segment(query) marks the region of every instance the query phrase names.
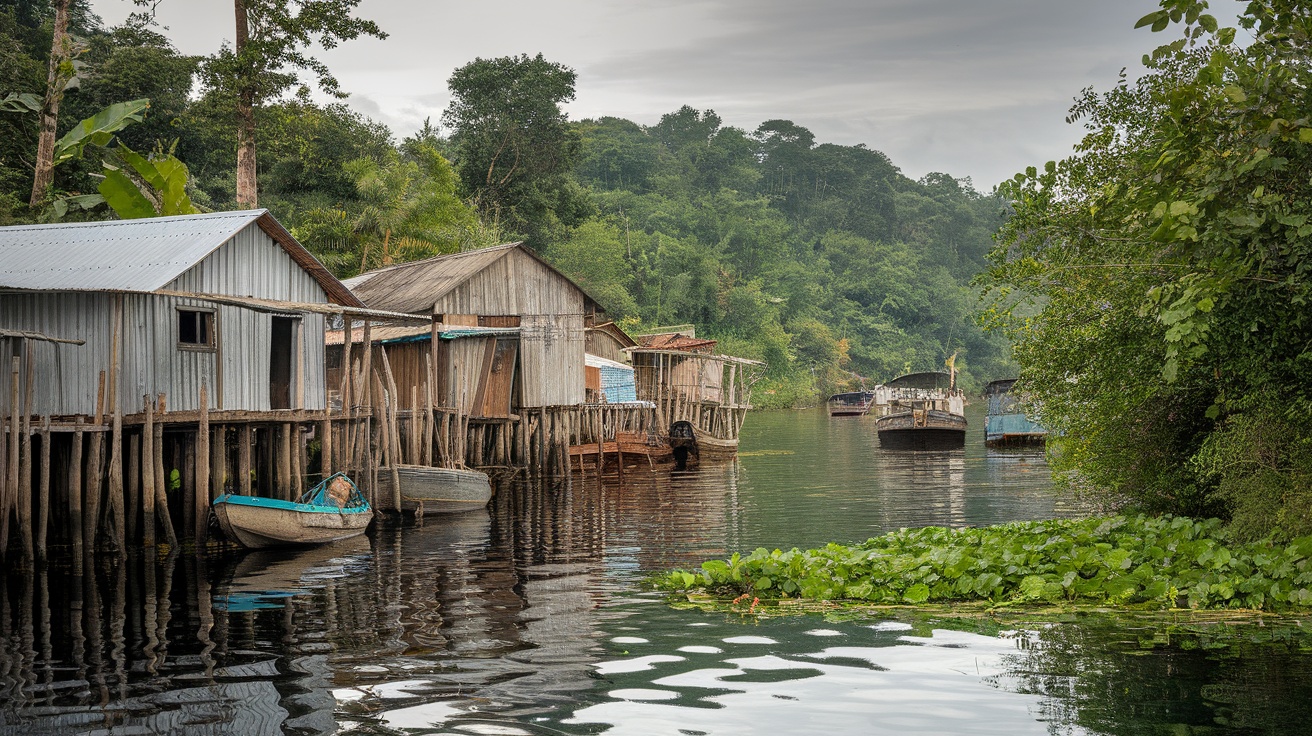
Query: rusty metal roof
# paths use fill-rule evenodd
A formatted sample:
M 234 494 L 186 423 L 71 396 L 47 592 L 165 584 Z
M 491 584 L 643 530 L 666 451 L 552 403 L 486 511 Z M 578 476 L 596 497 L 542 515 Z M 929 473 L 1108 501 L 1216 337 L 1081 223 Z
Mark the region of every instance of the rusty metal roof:
M 360 300 L 371 308 L 410 313 L 431 313 L 436 303 L 478 273 L 515 250 L 520 250 L 567 280 L 584 294 L 585 303 L 596 305 L 595 300 L 570 279 L 534 253 L 520 241 L 466 252 L 438 256 L 422 260 L 390 266 L 361 274 L 342 281 Z
M 175 280 L 252 223 L 257 224 L 321 285 L 334 302 L 349 306 L 364 306 L 278 223 L 265 209 L 126 220 L 0 227 L 0 288 L 58 291 L 117 291 L 148 292 L 158 290 Z

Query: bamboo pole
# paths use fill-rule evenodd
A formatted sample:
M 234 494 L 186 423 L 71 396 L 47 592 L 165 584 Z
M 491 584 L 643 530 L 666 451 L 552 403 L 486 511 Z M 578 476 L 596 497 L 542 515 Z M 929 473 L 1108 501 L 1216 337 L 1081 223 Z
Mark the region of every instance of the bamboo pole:
M 154 547 L 156 542 L 155 527 L 155 456 L 154 416 L 152 401 L 148 395 L 143 397 L 143 407 L 145 418 L 142 433 L 141 453 L 142 519 L 142 537 L 143 545 L 149 548 Z M 147 560 L 147 565 L 152 564 Z
M 38 558 L 43 560 L 46 558 L 49 517 L 51 469 L 51 423 L 50 416 L 46 415 L 43 419 L 43 424 L 41 432 L 41 449 L 39 485 L 39 507 L 37 524 L 36 547 Z
M 210 448 L 209 396 L 207 383 L 203 380 L 200 385 L 199 400 L 199 423 L 196 435 L 195 452 L 195 470 L 194 487 L 190 490 L 194 499 L 192 524 L 193 528 L 193 538 L 199 547 L 207 542 L 211 466 Z

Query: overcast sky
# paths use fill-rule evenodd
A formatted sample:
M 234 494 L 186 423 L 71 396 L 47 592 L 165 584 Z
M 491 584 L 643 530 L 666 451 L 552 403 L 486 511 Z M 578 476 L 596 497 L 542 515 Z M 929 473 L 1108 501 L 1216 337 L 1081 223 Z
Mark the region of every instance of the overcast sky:
M 391 38 L 358 40 L 319 55 L 337 75 L 353 108 L 388 125 L 399 138 L 415 131 L 427 116 L 436 124 L 449 99 L 445 82 L 454 69 L 474 59 L 536 52 L 578 71 L 577 99 L 567 107 L 571 119 L 617 115 L 647 125 L 683 105 L 715 110 L 728 124 L 751 130 L 765 120 L 784 117 L 811 130 L 819 142 L 864 145 L 885 152 L 906 175 L 916 178 L 935 170 L 970 178 L 983 191 L 1025 167 L 1064 156 L 1081 132 L 1063 120 L 1073 98 L 1083 87 L 1110 88 L 1124 66 L 1134 75 L 1141 55 L 1161 42 L 1162 36 L 1131 28 L 1138 18 L 1158 7 L 1154 0 L 662 0 L 654 2 L 611 0 L 363 0 L 356 14 L 375 20 Z M 157 18 L 182 53 L 208 55 L 233 36 L 232 0 L 162 0 Z M 130 0 L 92 0 L 92 6 L 108 24 L 119 23 L 133 8 Z

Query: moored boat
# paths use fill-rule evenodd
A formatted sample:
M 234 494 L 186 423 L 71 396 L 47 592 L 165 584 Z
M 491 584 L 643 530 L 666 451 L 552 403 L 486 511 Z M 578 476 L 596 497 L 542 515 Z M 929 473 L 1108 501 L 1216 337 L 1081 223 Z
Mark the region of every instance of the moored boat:
M 862 416 L 868 413 L 870 409 L 875 396 L 874 392 L 860 391 L 834 394 L 828 398 L 827 405 L 830 417 L 849 416 Z
M 1046 442 L 1047 429 L 1027 416 L 1021 407 L 1021 399 L 1012 392 L 1017 379 L 992 380 L 985 388 L 984 395 L 988 403 L 985 428 L 985 445 L 991 447 L 1041 446 Z
M 345 474 L 335 473 L 307 491 L 295 502 L 260 497 L 223 494 L 214 500 L 213 508 L 221 528 L 228 538 L 252 549 L 291 545 L 315 545 L 345 539 L 363 534 L 373 517 L 372 508 L 356 486 Z
M 881 447 L 897 449 L 950 449 L 964 446 L 967 421 L 964 415 L 964 396 L 955 386 L 954 374 L 949 373 L 926 372 L 903 375 L 885 385 L 889 392 L 888 411 L 876 419 L 876 429 Z
M 394 467 L 400 484 L 400 496 L 403 509 L 423 514 L 434 513 L 457 513 L 484 508 L 492 497 L 492 491 L 488 474 L 475 470 L 399 464 Z M 379 498 L 392 498 L 393 475 L 389 468 L 383 468 L 378 475 Z
M 737 456 L 739 442 L 738 438 L 723 438 L 717 437 L 695 426 L 697 456 L 699 461 L 732 460 Z

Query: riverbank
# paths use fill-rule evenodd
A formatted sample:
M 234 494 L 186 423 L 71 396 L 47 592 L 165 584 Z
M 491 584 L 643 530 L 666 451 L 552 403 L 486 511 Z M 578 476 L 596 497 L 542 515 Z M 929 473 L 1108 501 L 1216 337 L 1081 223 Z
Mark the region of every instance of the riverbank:
M 1246 609 L 1281 612 L 1312 609 L 1312 536 L 1281 545 L 1269 540 L 1241 544 L 1230 540 L 1220 520 L 1198 521 L 1182 517 L 1108 517 L 1027 522 L 963 529 L 932 527 L 899 530 L 850 546 L 831 544 L 818 549 L 765 550 L 703 563 L 700 571 L 675 570 L 653 579 L 655 588 L 673 592 L 703 591 L 714 598 L 771 603 L 794 600 L 863 602 L 887 605 L 954 603 L 1081 605 L 1130 607 L 1137 609 Z

